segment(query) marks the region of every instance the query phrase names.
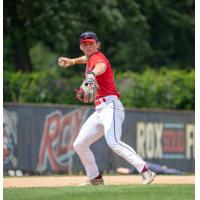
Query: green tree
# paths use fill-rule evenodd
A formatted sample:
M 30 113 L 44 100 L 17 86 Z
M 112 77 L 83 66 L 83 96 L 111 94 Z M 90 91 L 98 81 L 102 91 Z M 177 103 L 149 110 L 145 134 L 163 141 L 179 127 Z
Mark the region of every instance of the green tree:
M 59 56 L 63 55 L 72 56 L 77 56 L 81 54 L 79 47 L 78 37 L 83 31 L 90 30 L 96 32 L 102 42 L 102 49 L 110 59 L 114 67 L 121 69 L 128 69 L 137 71 L 142 70 L 147 65 L 151 65 L 154 67 L 159 67 L 163 65 L 168 65 L 177 66 L 183 68 L 194 66 L 194 0 L 185 0 L 175 2 L 171 0 L 165 0 L 161 1 L 155 0 L 151 0 L 147 1 L 143 0 L 108 0 L 89 0 L 85 1 L 73 0 L 54 0 L 48 1 L 32 0 L 16 0 L 12 1 L 4 1 L 4 67 L 13 70 L 31 71 L 34 69 L 30 55 L 30 51 L 36 44 L 40 43 L 47 47 L 51 51 Z
M 184 0 L 180 1 L 168 0 L 164 0 L 160 1 L 156 0 L 139 0 L 141 7 L 141 12 L 146 16 L 148 25 L 150 28 L 149 46 L 150 45 L 152 50 L 151 55 L 148 59 L 148 64 L 151 66 L 158 67 L 163 65 L 172 66 L 172 67 L 177 66 L 180 68 L 190 68 L 195 65 L 194 53 L 195 49 L 194 47 L 195 43 L 194 39 L 195 29 L 195 21 L 194 14 L 195 0 Z
M 29 39 L 26 30 L 26 19 L 28 12 L 29 11 L 25 9 L 27 4 L 27 1 L 13 0 L 15 1 L 4 1 L 3 7 L 4 17 L 4 51 L 5 49 L 4 58 L 5 62 L 12 65 L 14 64 L 16 70 L 28 71 L 32 71 L 32 65 L 30 60 L 29 51 L 29 44 L 28 46 Z

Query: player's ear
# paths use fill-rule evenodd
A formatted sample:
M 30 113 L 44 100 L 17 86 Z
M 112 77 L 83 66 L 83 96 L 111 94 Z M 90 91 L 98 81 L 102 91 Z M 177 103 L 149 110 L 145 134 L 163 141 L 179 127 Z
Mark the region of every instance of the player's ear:
M 80 46 L 80 50 L 84 51 L 83 50 L 83 49 L 81 45 Z
M 98 50 L 100 50 L 101 44 L 98 40 L 97 42 Z

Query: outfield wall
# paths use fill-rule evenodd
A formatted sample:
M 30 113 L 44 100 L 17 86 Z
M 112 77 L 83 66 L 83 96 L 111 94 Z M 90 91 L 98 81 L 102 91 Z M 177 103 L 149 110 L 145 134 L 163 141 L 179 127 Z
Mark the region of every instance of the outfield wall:
M 79 173 L 83 167 L 77 155 L 74 151 L 72 145 L 83 123 L 94 110 L 89 106 L 68 106 L 36 104 L 20 104 L 4 103 L 3 123 L 4 123 L 3 137 L 4 141 L 3 152 L 3 161 L 4 171 L 12 169 L 17 169 L 28 172 L 38 172 L 42 173 L 51 172 L 60 172 Z M 155 163 L 188 172 L 194 172 L 195 165 L 194 162 L 194 141 L 195 137 L 194 130 L 194 111 L 151 110 L 127 109 L 123 129 L 122 141 L 130 145 L 148 162 Z M 97 163 L 101 171 L 113 172 L 117 167 L 122 166 L 131 167 L 128 163 L 111 151 L 107 145 L 104 138 L 103 138 L 90 147 L 94 152 Z

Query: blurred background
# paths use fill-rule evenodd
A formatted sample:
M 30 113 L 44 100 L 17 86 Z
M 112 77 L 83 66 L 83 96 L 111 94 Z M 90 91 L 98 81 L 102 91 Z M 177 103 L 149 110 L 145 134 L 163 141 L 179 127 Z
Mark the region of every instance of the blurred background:
M 74 97 L 74 90 L 79 87 L 84 76 L 84 66 L 76 66 L 66 70 L 58 67 L 57 60 L 60 56 L 71 57 L 77 57 L 82 55 L 79 46 L 79 37 L 82 32 L 90 30 L 97 34 L 101 43 L 101 49 L 110 60 L 115 74 L 115 82 L 121 94 L 121 100 L 126 108 L 127 116 L 124 127 L 124 140 L 136 149 L 147 161 L 175 168 L 188 172 L 194 172 L 194 120 L 195 98 L 195 23 L 194 19 L 195 1 L 191 0 L 174 1 L 170 0 L 137 0 L 89 0 L 85 1 L 73 0 L 56 0 L 46 1 L 16 0 L 16 1 L 3 1 L 3 46 L 4 50 L 3 59 L 3 90 L 4 112 L 4 171 L 14 170 L 14 174 L 18 169 L 20 173 L 45 173 L 49 172 L 80 173 L 83 167 L 73 150 L 71 141 L 75 138 L 81 125 L 94 109 L 90 106 L 82 106 Z M 114 172 L 119 165 L 129 167 L 126 163 L 119 158 L 114 156 L 107 147 L 103 138 L 94 148 L 96 152 L 105 150 L 107 156 L 97 158 L 97 162 L 103 163 L 100 168 L 109 172 Z M 160 127 L 160 132 L 156 130 Z

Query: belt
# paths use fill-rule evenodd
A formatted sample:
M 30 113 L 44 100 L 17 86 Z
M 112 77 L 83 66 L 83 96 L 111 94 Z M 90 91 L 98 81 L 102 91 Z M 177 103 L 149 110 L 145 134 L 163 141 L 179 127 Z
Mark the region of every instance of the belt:
M 97 106 L 104 102 L 106 102 L 106 98 L 98 98 L 100 99 L 96 99 L 94 102 L 95 106 Z

